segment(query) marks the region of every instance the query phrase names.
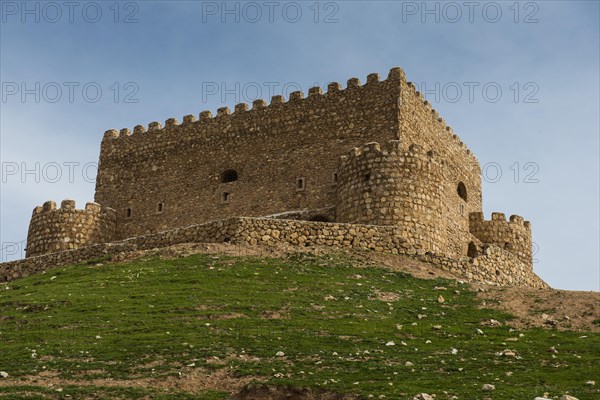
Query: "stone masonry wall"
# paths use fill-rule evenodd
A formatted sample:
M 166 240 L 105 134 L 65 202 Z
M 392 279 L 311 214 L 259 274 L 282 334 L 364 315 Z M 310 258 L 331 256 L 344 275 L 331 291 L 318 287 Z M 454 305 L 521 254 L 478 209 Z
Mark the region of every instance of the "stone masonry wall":
M 335 176 L 340 156 L 368 141 L 384 142 L 398 138 L 398 123 L 400 82 L 404 76 L 402 70 L 394 68 L 383 82 L 377 74 L 370 74 L 364 86 L 356 77 L 349 80 L 344 90 L 339 83 L 330 83 L 326 94 L 319 87 L 311 88 L 306 99 L 301 92 L 293 92 L 287 102 L 280 96 L 274 96 L 268 106 L 263 99 L 254 101 L 251 109 L 245 104 L 238 104 L 232 114 L 228 108 L 220 108 L 214 118 L 208 110 L 201 112 L 199 122 L 194 115 L 186 115 L 180 125 L 175 119 L 168 119 L 164 128 L 157 122 L 150 123 L 147 130 L 142 126 L 136 126 L 132 134 L 128 129 L 107 131 L 102 142 L 96 189 L 95 202 L 117 209 L 117 236 L 121 239 L 232 216 L 261 216 L 301 209 L 317 209 L 335 205 Z M 239 177 L 236 181 L 222 183 L 222 173 L 233 169 Z
M 255 218 L 244 218 L 236 217 L 144 236 L 131 238 L 123 241 L 93 245 L 0 264 L 0 281 L 10 281 L 64 265 L 80 263 L 95 258 L 127 252 L 164 247 L 176 244 L 198 242 L 235 242 L 253 245 L 271 245 L 284 244 L 302 246 L 328 246 L 338 249 L 357 249 L 396 254 L 404 254 L 432 264 L 434 268 L 439 268 L 461 274 L 474 281 L 496 284 L 509 284 L 536 287 L 548 287 L 545 283 L 513 255 L 493 245 L 486 246 L 481 254 L 474 258 L 465 257 L 454 259 L 412 248 L 410 244 L 401 237 L 402 230 L 392 226 L 376 226 Z
M 74 200 L 63 200 L 58 210 L 54 201 L 48 201 L 42 206 L 34 209 L 28 232 L 26 253 L 28 257 L 77 248 L 97 243 L 105 243 L 115 240 L 116 224 L 116 218 L 114 210 L 103 207 L 95 203 L 87 203 L 84 210 L 76 209 Z
M 481 175 L 481 169 L 478 160 L 440 116 L 416 89 L 413 84 L 402 79 L 401 84 L 401 96 L 399 122 L 400 128 L 400 140 L 405 150 L 412 143 L 417 143 L 426 149 L 434 152 L 438 158 L 445 161 L 443 188 L 443 214 L 446 221 L 445 227 L 448 240 L 446 252 L 450 255 L 457 257 L 466 255 L 469 235 L 469 221 L 468 217 L 470 212 L 478 212 L 482 210 Z M 461 182 L 465 185 L 466 193 L 466 200 L 458 194 L 458 186 Z
M 445 219 L 442 214 L 442 198 L 443 162 L 438 161 L 432 152 L 427 152 L 418 145 L 413 144 L 404 152 L 399 141 L 389 141 L 383 150 L 378 143 L 370 143 L 360 148 L 356 148 L 343 158 L 339 169 L 337 221 L 357 224 L 392 225 L 400 228 L 402 237 L 413 247 L 438 253 L 446 253 Z
M 512 215 L 507 223 L 505 214 L 496 212 L 492 214 L 492 219 L 488 221 L 484 220 L 484 216 L 482 212 L 470 213 L 470 230 L 472 234 L 482 242 L 488 244 L 492 244 L 516 256 L 524 264 L 532 268 L 532 245 L 531 226 L 529 221 L 525 221 L 521 216 L 516 215 Z

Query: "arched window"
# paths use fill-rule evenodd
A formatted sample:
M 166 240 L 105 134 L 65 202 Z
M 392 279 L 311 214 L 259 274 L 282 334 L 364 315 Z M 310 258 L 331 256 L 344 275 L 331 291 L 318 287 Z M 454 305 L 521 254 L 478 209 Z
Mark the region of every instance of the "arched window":
M 222 183 L 226 183 L 233 182 L 238 180 L 238 175 L 237 171 L 230 169 L 225 171 L 221 174 L 221 181 Z
M 461 198 L 465 201 L 467 201 L 467 191 L 466 187 L 463 182 L 459 182 L 458 186 L 457 187 L 457 192 L 460 198 Z

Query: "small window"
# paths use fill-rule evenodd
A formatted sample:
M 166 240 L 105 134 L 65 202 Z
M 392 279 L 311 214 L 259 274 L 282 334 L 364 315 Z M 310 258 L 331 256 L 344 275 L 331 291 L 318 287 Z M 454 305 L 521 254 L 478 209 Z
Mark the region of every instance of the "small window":
M 459 209 L 460 215 L 463 216 L 465 215 L 465 209 L 464 204 L 460 204 Z
M 233 182 L 238 180 L 238 175 L 237 171 L 230 169 L 225 171 L 224 171 L 221 176 L 221 181 L 222 183 L 226 183 Z
M 305 190 L 306 185 L 305 178 L 303 177 L 299 178 L 297 178 L 296 183 L 296 189 L 299 191 Z
M 131 218 L 132 216 L 132 208 L 127 208 L 126 211 L 126 218 Z
M 369 173 L 365 174 L 364 179 L 365 182 L 367 182 L 371 180 L 371 175 L 372 174 Z
M 157 204 L 157 213 L 163 213 L 164 209 L 164 203 L 161 202 Z
M 468 245 L 467 256 L 473 258 L 478 256 L 478 250 L 476 245 L 472 242 L 471 241 Z
M 463 182 L 459 182 L 458 186 L 457 187 L 457 192 L 459 196 L 459 197 L 465 201 L 467 201 L 467 190 L 465 185 Z
M 335 171 L 332 175 L 332 184 L 337 184 L 338 182 L 338 173 L 336 172 Z
M 223 192 L 221 195 L 221 202 L 224 203 L 229 203 L 231 196 L 229 192 Z

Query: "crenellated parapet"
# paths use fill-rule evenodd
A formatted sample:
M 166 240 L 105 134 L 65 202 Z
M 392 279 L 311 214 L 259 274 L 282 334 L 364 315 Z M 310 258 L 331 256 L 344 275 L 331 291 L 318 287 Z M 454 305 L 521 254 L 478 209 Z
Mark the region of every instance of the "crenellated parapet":
M 36 207 L 33 211 L 28 233 L 26 255 L 30 257 L 55 252 L 73 249 L 93 244 L 110 242 L 114 240 L 116 228 L 116 214 L 114 210 L 91 202 L 87 202 L 84 209 L 77 209 L 75 200 L 63 200 L 59 209 L 54 201 L 47 201 L 41 206 Z
M 439 114 L 437 110 L 435 110 L 430 102 L 426 100 L 423 94 L 417 90 L 416 86 L 411 82 L 406 82 L 405 91 L 410 101 L 406 102 L 412 104 L 419 108 L 423 116 L 427 123 L 435 132 L 439 132 L 439 136 L 435 139 L 454 147 L 455 147 L 457 151 L 463 152 L 473 161 L 479 164 L 477 159 L 472 152 L 462 141 L 460 137 L 454 132 L 451 126 L 447 125 L 445 120 Z
M 407 150 L 403 150 L 400 141 L 390 141 L 382 146 L 378 143 L 369 143 L 361 148 L 355 148 L 341 159 L 338 175 L 336 220 L 339 222 L 403 227 L 403 237 L 408 248 L 439 252 L 444 248 L 445 239 L 442 206 L 442 186 L 444 161 L 438 159 L 434 152 L 428 151 L 416 144 L 410 145 Z
M 211 111 L 201 111 L 197 120 L 195 115 L 184 115 L 181 125 L 176 118 L 166 119 L 164 126 L 159 122 L 150 122 L 147 126 L 141 125 L 134 126 L 133 135 L 129 127 L 120 130 L 112 129 L 106 131 L 103 140 L 110 140 L 126 138 L 135 139 L 138 135 L 159 134 L 171 131 L 181 126 L 209 124 L 226 119 L 236 120 L 242 118 L 247 118 L 252 114 L 265 115 L 275 110 L 281 111 L 281 107 L 292 108 L 302 107 L 313 104 L 317 105 L 319 102 L 326 101 L 332 97 L 351 95 L 355 95 L 357 91 L 366 90 L 383 85 L 395 85 L 399 87 L 401 80 L 405 80 L 405 75 L 401 68 L 395 67 L 390 70 L 386 80 L 381 80 L 379 74 L 373 72 L 367 76 L 366 83 L 362 84 L 358 78 L 348 78 L 345 89 L 339 82 L 333 82 L 328 84 L 326 92 L 319 86 L 309 88 L 307 97 L 301 90 L 290 93 L 287 102 L 282 95 L 273 95 L 269 104 L 263 99 L 254 100 L 251 106 L 246 103 L 239 103 L 234 106 L 234 110 L 232 113 L 229 107 L 220 107 L 214 116 Z
M 529 267 L 532 268 L 532 245 L 531 226 L 529 221 L 525 221 L 521 216 L 512 215 L 507 222 L 505 213 L 493 212 L 490 220 L 485 220 L 483 212 L 474 212 L 469 214 L 469 226 L 471 234 L 485 244 L 493 244 L 502 249 L 513 254 Z

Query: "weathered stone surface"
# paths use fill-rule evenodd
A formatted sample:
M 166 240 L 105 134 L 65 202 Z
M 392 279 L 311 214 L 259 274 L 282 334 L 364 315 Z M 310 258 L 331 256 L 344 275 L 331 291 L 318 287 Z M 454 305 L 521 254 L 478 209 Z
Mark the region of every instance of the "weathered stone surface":
M 431 264 L 437 268 L 454 272 L 466 276 L 469 272 L 472 281 L 496 284 L 509 284 L 538 287 L 548 286 L 515 256 L 493 245 L 489 245 L 490 255 L 483 254 L 477 257 L 479 267 L 473 267 L 472 259 L 467 257 L 455 259 L 429 252 L 420 254 L 414 248 L 406 247 L 402 239 L 403 228 L 394 226 L 376 226 L 263 218 L 234 217 L 228 219 L 147 235 L 130 238 L 122 241 L 91 245 L 71 250 L 61 251 L 0 264 L 0 281 L 9 281 L 63 265 L 76 263 L 105 256 L 141 250 L 146 250 L 184 243 L 246 243 L 252 245 L 273 245 L 282 244 L 304 246 L 327 246 L 338 249 L 353 249 L 407 255 Z M 505 271 L 513 277 L 509 283 L 504 274 L 495 274 L 498 269 Z
M 188 242 L 237 241 L 253 245 L 288 244 L 303 246 L 320 245 L 409 255 L 474 281 L 542 287 L 546 285 L 532 272 L 532 245 L 530 224 L 521 217 L 494 213 L 489 221 L 483 219 L 480 168 L 478 160 L 424 98 L 405 77 L 400 67 L 391 69 L 385 81 L 371 73 L 363 86 L 356 77 L 349 80 L 344 90 L 339 83 L 329 83 L 326 93 L 313 87 L 306 98 L 301 92 L 293 92 L 287 102 L 275 95 L 268 106 L 264 100 L 256 100 L 251 108 L 242 103 L 235 106 L 233 114 L 227 106 L 218 109 L 215 116 L 209 111 L 200 112 L 199 119 L 187 114 L 180 125 L 176 118 L 169 118 L 163 127 L 158 121 L 129 130 L 106 130 L 101 146 L 95 199 L 98 203 L 87 203 L 85 210 L 77 210 L 74 201 L 64 200 L 58 210 L 54 201 L 35 208 L 28 233 L 27 260 L 0 264 L 0 279 L 11 279 L 51 267 L 108 254 Z

